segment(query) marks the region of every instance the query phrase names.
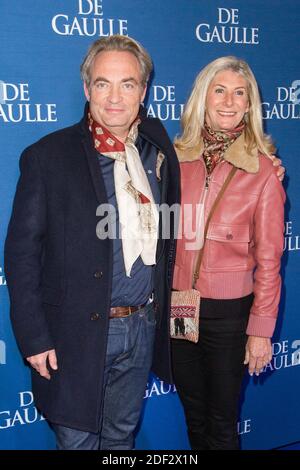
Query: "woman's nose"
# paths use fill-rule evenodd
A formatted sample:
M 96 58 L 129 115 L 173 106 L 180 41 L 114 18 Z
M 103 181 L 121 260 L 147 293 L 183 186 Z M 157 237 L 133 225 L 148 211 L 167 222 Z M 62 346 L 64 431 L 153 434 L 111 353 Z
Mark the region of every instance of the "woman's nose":
M 226 99 L 224 100 L 226 105 L 228 106 L 232 106 L 233 102 L 233 97 L 231 93 L 227 93 L 224 98 Z

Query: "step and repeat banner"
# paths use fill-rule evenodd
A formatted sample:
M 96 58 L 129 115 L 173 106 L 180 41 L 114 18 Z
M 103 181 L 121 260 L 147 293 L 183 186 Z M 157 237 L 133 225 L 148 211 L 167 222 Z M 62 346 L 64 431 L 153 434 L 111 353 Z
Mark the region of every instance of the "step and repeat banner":
M 0 0 L 0 306 L 0 449 L 51 449 L 55 447 L 54 437 L 45 420 L 35 408 L 31 391 L 29 370 L 20 355 L 12 333 L 9 317 L 9 301 L 3 265 L 3 247 L 19 170 L 18 163 L 21 150 L 46 134 L 79 121 L 83 113 L 84 99 L 79 67 L 90 43 L 100 37 L 117 33 L 132 36 L 141 42 L 151 54 L 155 65 L 154 75 L 145 102 L 149 115 L 161 119 L 172 138 L 180 131 L 180 116 L 196 74 L 207 63 L 220 56 L 235 55 L 248 61 L 259 82 L 263 103 L 263 113 L 266 130 L 273 136 L 287 172 L 284 183 L 287 191 L 285 230 L 285 249 L 282 268 L 283 286 L 279 320 L 273 340 L 273 358 L 259 378 L 245 376 L 238 427 L 242 449 L 268 449 L 300 440 L 300 415 L 299 400 L 300 378 L 300 322 L 298 297 L 300 280 L 300 160 L 299 156 L 300 140 L 299 124 L 300 114 L 300 57 L 299 48 L 300 0 L 254 0 L 250 1 L 202 0 Z M 145 405 L 136 443 L 137 449 L 189 449 L 183 414 L 175 387 L 150 376 L 145 396 Z

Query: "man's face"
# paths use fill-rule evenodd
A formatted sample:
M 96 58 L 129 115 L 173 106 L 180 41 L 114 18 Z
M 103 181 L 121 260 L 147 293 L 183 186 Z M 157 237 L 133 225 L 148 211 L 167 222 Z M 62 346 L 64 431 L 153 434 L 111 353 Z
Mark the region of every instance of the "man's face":
M 124 141 L 132 124 L 137 117 L 140 104 L 145 97 L 146 89 L 141 83 L 141 72 L 139 62 L 132 53 L 123 51 L 105 51 L 99 53 L 95 59 L 91 71 L 91 80 L 89 90 L 84 83 L 84 89 L 86 97 L 90 103 L 90 111 L 94 119 L 101 124 L 120 140 Z

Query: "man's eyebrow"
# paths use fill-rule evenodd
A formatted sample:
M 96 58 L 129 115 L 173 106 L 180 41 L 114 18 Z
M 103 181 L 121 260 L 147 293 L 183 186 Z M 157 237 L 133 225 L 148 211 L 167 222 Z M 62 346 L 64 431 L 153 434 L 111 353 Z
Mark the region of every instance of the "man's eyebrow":
M 136 83 L 137 84 L 138 84 L 138 80 L 137 82 L 136 78 L 132 77 L 127 77 L 129 78 L 125 78 L 121 80 L 122 83 L 125 82 L 131 81 Z
M 110 83 L 108 82 L 110 81 L 105 78 L 100 76 L 96 78 L 93 82 L 93 84 L 95 84 L 101 81 L 102 82 Z
M 107 79 L 103 77 L 99 76 L 93 82 L 93 84 L 98 84 L 96 83 L 101 82 L 109 83 L 111 82 Z M 140 83 L 135 79 L 137 78 L 131 77 L 127 77 L 123 79 L 122 78 L 121 83 L 122 83 L 131 81 L 137 84 Z

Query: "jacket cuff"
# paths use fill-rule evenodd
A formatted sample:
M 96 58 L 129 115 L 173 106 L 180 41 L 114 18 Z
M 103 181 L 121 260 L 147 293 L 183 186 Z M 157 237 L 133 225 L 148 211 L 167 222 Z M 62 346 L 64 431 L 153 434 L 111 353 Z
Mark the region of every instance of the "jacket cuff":
M 45 334 L 37 338 L 28 340 L 20 339 L 18 341 L 18 345 L 24 358 L 25 358 L 38 354 L 42 353 L 49 350 L 54 349 L 54 347 L 53 342 L 49 336 Z
M 252 336 L 265 337 L 271 338 L 274 332 L 276 323 L 276 318 L 272 317 L 268 317 L 259 315 L 250 314 L 247 328 L 246 333 L 248 336 Z

